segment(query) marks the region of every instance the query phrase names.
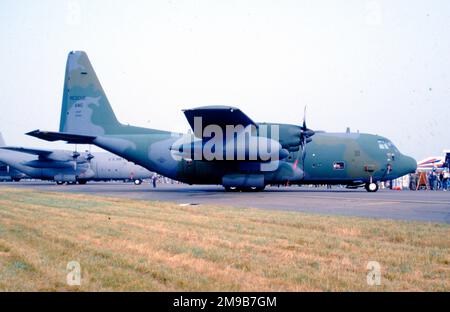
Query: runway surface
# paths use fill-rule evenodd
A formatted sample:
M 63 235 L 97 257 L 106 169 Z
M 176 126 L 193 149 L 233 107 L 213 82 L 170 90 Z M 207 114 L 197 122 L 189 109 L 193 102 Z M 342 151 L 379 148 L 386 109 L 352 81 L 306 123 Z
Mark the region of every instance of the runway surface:
M 59 186 L 49 182 L 22 182 L 18 183 L 0 183 L 0 192 L 2 187 L 16 187 L 46 191 L 67 192 L 145 200 L 168 201 L 186 205 L 190 204 L 197 205 L 205 204 L 241 207 L 251 207 L 272 210 L 283 210 L 332 215 L 357 216 L 362 217 L 377 218 L 445 223 L 450 224 L 450 192 L 434 191 L 403 191 L 381 190 L 376 193 L 369 193 L 364 190 L 351 190 L 335 187 L 331 191 L 324 188 L 311 188 L 307 186 L 295 186 L 284 188 L 269 187 L 263 192 L 237 193 L 226 193 L 221 186 L 197 186 L 161 184 L 155 189 L 148 184 L 136 185 L 129 183 L 116 182 L 108 183 L 89 183 L 85 185 L 67 185 Z

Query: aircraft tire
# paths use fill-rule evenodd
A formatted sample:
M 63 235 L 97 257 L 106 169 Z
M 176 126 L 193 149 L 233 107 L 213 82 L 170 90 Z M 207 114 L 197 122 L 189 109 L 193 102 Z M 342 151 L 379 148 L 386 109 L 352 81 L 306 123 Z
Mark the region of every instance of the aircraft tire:
M 224 189 L 228 192 L 256 192 L 263 191 L 265 187 L 236 187 L 228 186 Z
M 56 181 L 56 184 L 58 185 L 62 185 L 65 183 L 62 181 Z
M 14 178 L 13 180 L 14 182 L 18 182 L 22 179 L 18 178 Z
M 367 183 L 365 184 L 365 188 L 367 192 L 377 192 L 379 188 L 379 187 L 378 183 L 372 182 L 374 183 Z
M 78 184 L 83 185 L 85 185 L 87 182 L 87 180 L 78 180 Z
M 245 188 L 244 191 L 251 192 L 258 192 L 263 191 L 265 187 L 247 187 L 249 188 Z
M 139 185 L 142 184 L 142 180 L 138 179 L 137 179 L 133 181 L 135 185 Z
M 237 192 L 241 190 L 238 188 L 238 187 L 226 186 L 225 189 L 227 192 Z

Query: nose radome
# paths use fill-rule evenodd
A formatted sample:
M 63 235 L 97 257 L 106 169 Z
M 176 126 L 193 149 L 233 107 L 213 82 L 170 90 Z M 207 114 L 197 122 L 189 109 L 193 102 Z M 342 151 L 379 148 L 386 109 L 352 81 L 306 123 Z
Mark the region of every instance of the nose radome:
M 405 156 L 404 165 L 405 170 L 405 174 L 411 173 L 415 173 L 417 168 L 417 163 L 415 159 L 411 157 L 407 156 Z

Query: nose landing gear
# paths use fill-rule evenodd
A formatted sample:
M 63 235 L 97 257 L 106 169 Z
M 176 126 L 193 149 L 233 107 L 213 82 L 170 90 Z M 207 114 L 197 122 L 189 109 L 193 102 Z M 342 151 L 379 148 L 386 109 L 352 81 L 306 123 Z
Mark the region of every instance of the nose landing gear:
M 378 183 L 374 182 L 370 182 L 372 183 L 367 183 L 365 184 L 365 188 L 367 192 L 374 192 L 378 191 L 379 187 Z

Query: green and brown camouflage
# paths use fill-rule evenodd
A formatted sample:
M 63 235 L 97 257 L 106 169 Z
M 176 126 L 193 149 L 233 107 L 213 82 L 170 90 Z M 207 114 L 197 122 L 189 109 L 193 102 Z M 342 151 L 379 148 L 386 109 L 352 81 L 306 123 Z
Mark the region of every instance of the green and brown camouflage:
M 225 130 L 225 125 L 255 126 L 256 136 L 260 138 L 275 139 L 269 132 L 265 135 L 259 132 L 262 126 L 277 126 L 276 141 L 279 147 L 279 159 L 271 160 L 277 165 L 270 171 L 261 169 L 268 163 L 263 161 L 216 160 L 197 160 L 192 157 L 177 157 L 177 153 L 185 146 L 192 144 L 192 135 L 125 125 L 118 121 L 85 52 L 77 51 L 69 53 L 66 70 L 59 132 L 52 132 L 36 130 L 28 134 L 51 141 L 64 140 L 70 143 L 82 143 L 93 144 L 167 177 L 190 184 L 216 184 L 223 185 L 228 189 L 262 189 L 269 184 L 342 184 L 352 186 L 365 185 L 370 192 L 377 189 L 376 182 L 394 179 L 416 170 L 416 161 L 412 158 L 404 155 L 387 139 L 377 135 L 358 133 L 339 133 L 313 132 L 303 126 L 273 123 L 255 123 L 238 109 L 233 107 L 215 106 L 186 110 L 185 114 L 192 128 L 194 117 L 202 117 L 206 125 L 217 124 Z

